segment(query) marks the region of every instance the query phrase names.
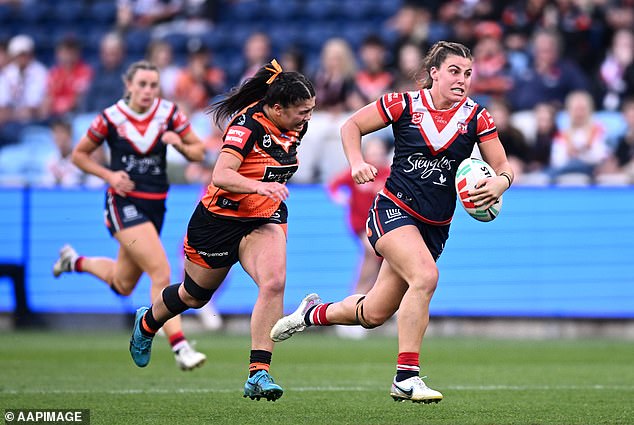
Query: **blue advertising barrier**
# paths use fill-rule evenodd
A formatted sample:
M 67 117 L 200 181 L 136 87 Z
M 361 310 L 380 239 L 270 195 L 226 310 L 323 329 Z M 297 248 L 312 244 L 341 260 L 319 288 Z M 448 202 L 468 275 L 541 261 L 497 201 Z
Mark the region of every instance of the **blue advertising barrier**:
M 472 316 L 634 318 L 634 188 L 534 188 L 514 187 L 504 195 L 504 205 L 500 216 L 491 223 L 481 223 L 471 218 L 458 206 L 445 250 L 438 262 L 440 279 L 431 307 L 431 315 Z M 70 242 L 82 255 L 115 257 L 118 246 L 110 237 L 103 223 L 103 190 L 75 189 L 27 189 L 0 189 L 0 264 L 20 264 L 24 266 L 26 293 L 30 310 L 37 313 L 112 313 L 131 312 L 139 306 L 149 304 L 149 279 L 144 275 L 133 295 L 126 298 L 115 295 L 101 282 L 88 274 L 66 274 L 57 279 L 50 274 L 60 246 Z M 290 312 L 307 292 L 318 292 L 325 301 L 338 300 L 350 293 L 358 266 L 359 249 L 347 226 L 345 208 L 330 201 L 323 187 L 290 185 L 288 265 L 285 311 Z M 172 269 L 172 282 L 180 282 L 182 270 L 182 240 L 190 214 L 197 202 L 201 189 L 189 186 L 173 186 L 168 199 L 168 210 L 162 238 Z M 257 296 L 257 289 L 249 276 L 237 265 L 214 298 L 217 309 L 223 314 L 249 314 Z M 0 277 L 0 311 L 11 312 L 17 307 L 9 277 Z

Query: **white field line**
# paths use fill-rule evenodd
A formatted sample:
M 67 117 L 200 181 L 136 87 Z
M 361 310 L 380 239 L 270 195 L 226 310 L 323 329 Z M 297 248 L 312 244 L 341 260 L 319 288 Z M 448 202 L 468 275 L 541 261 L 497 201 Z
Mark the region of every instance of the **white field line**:
M 32 389 L 17 390 L 7 389 L 0 390 L 0 395 L 7 394 L 15 395 L 20 394 L 104 394 L 116 395 L 137 394 L 204 394 L 241 392 L 239 388 L 234 389 L 196 388 L 148 388 L 146 389 L 83 390 L 68 389 L 64 390 L 54 390 Z M 634 385 L 536 385 L 516 386 L 510 385 L 470 386 L 457 385 L 444 387 L 441 390 L 468 391 L 546 391 L 569 390 L 594 390 L 598 391 L 607 390 L 634 391 Z M 348 387 L 328 386 L 326 387 L 287 387 L 286 390 L 290 392 L 339 392 L 362 391 L 378 391 L 377 387 Z

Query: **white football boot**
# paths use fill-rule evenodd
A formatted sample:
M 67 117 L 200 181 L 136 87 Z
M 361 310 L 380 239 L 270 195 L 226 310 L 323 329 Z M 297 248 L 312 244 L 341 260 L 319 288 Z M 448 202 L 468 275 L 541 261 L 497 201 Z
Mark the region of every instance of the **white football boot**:
M 273 341 L 278 342 L 288 339 L 295 333 L 305 330 L 306 326 L 304 319 L 306 312 L 313 306 L 322 302 L 320 298 L 317 294 L 313 293 L 306 296 L 295 311 L 291 314 L 280 319 L 277 322 L 273 327 L 270 333 L 270 337 Z
M 53 274 L 55 278 L 59 277 L 62 273 L 74 271 L 75 262 L 79 256 L 72 246 L 67 244 L 62 247 L 60 251 L 59 257 L 53 266 Z
M 443 399 L 443 395 L 439 392 L 428 387 L 426 385 L 420 376 L 415 376 L 399 382 L 394 379 L 391 388 L 390 396 L 396 401 L 405 401 L 409 400 L 413 402 L 432 403 L 438 403 Z
M 197 351 L 188 344 L 186 344 L 175 353 L 174 353 L 176 362 L 180 369 L 186 371 L 202 366 L 206 360 L 206 355 Z

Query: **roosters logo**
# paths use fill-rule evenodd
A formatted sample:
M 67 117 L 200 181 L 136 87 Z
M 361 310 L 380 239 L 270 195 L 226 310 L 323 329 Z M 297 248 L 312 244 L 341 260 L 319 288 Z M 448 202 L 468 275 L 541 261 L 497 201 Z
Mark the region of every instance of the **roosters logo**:
M 421 112 L 416 112 L 412 114 L 412 119 L 411 121 L 412 123 L 417 125 L 421 123 L 423 119 L 423 113 Z

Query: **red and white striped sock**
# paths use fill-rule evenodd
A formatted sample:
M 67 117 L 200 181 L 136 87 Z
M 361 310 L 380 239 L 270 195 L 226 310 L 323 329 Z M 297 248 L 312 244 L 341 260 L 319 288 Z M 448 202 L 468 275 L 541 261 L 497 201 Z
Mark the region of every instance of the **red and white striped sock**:
M 329 305 L 333 303 L 322 303 L 324 304 L 319 304 L 309 309 L 305 315 L 304 320 L 307 326 L 317 325 L 315 326 L 327 326 L 332 324 L 326 319 L 326 311 Z
M 419 374 L 420 369 L 419 364 L 419 353 L 413 352 L 402 352 L 398 354 L 397 362 L 397 366 L 396 381 L 399 382 L 412 377 L 420 375 Z

